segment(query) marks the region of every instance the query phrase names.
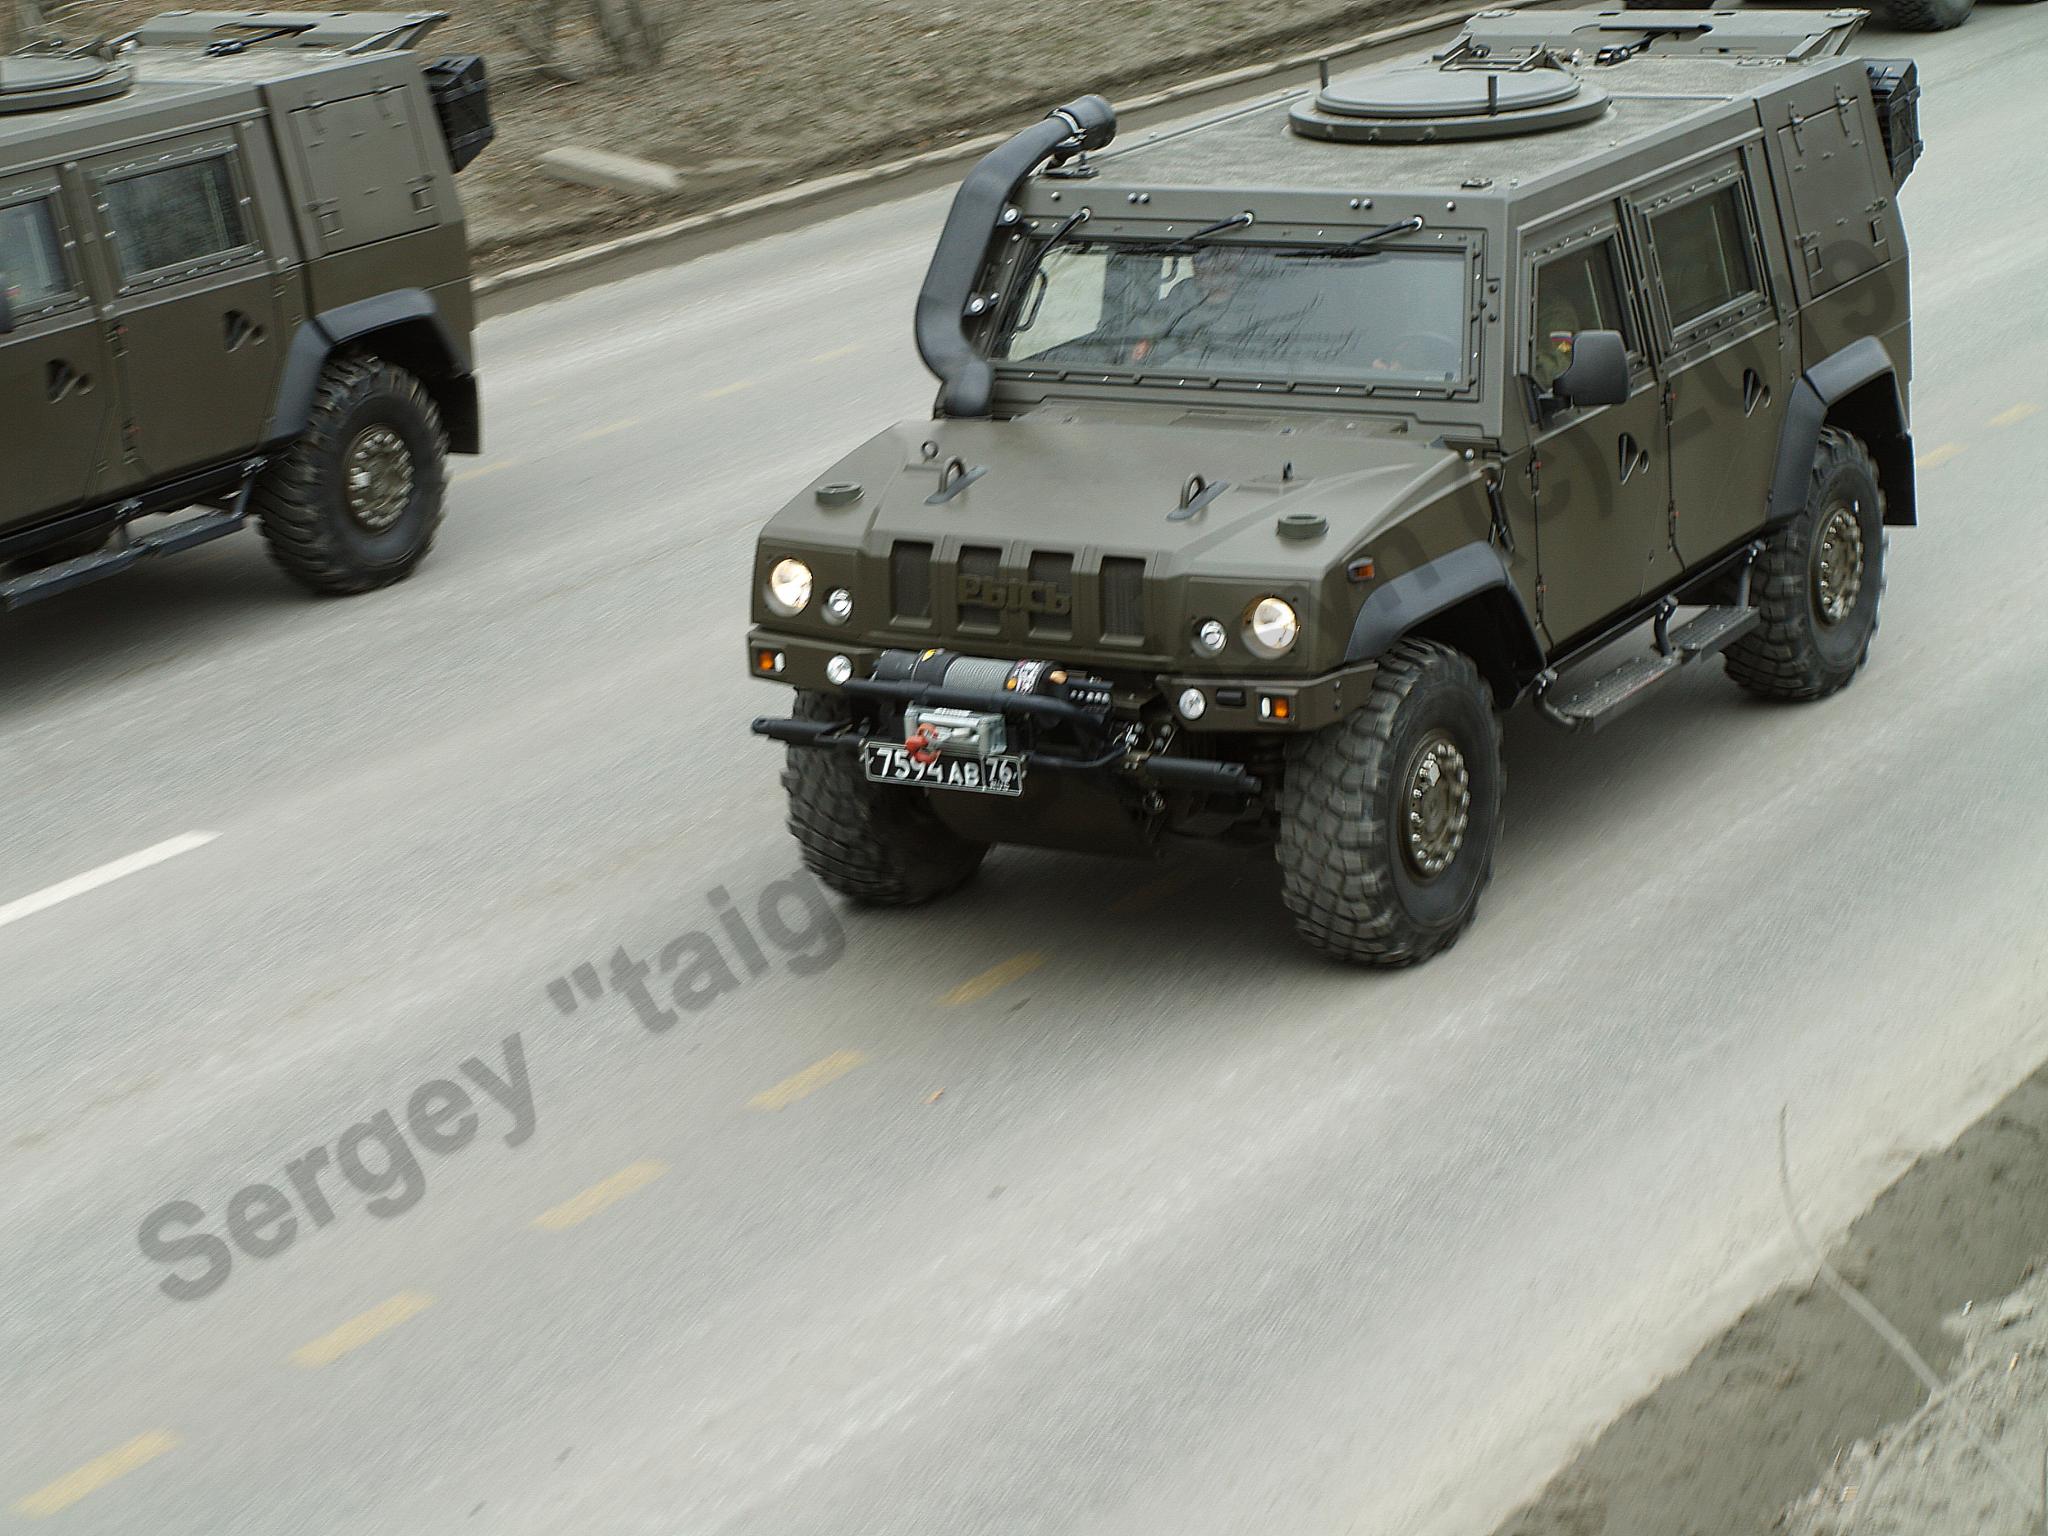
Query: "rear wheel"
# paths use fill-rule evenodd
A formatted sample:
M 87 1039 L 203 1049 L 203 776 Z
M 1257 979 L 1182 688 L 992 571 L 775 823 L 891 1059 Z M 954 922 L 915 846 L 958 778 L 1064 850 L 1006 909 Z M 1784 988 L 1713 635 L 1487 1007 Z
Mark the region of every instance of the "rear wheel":
M 1884 0 L 1874 8 L 1878 20 L 1907 31 L 1936 31 L 1952 29 L 1964 25 L 1972 12 L 1974 0 Z
M 409 574 L 431 547 L 442 518 L 447 440 L 434 400 L 414 374 L 374 357 L 344 355 L 331 360 L 322 374 L 308 428 L 259 483 L 254 500 L 264 535 L 277 562 L 304 586 L 324 594 L 356 593 L 389 584 Z
M 925 802 L 923 792 L 876 785 L 866 779 L 854 754 L 833 749 L 789 747 L 782 779 L 788 798 L 788 824 L 799 845 L 805 866 L 830 888 L 865 905 L 912 906 L 952 892 L 974 875 L 989 847 L 965 838 L 941 824 Z M 842 702 L 830 695 L 799 690 L 794 713 L 801 720 L 828 721 L 848 718 Z
M 1799 701 L 1822 698 L 1846 687 L 1863 665 L 1878 627 L 1886 548 L 1882 497 L 1873 460 L 1859 439 L 1837 429 L 1824 429 L 1812 472 L 1807 503 L 1798 515 L 1771 537 L 1752 574 L 1752 588 L 1763 622 L 1726 652 L 1726 671 L 1739 686 L 1760 696 Z
M 1277 848 L 1285 901 L 1304 940 L 1344 960 L 1391 968 L 1421 961 L 1450 946 L 1470 923 L 1491 873 L 1501 825 L 1502 768 L 1499 724 L 1491 692 L 1468 657 L 1439 643 L 1408 639 L 1393 647 L 1383 659 L 1366 707 L 1300 743 L 1287 764 Z

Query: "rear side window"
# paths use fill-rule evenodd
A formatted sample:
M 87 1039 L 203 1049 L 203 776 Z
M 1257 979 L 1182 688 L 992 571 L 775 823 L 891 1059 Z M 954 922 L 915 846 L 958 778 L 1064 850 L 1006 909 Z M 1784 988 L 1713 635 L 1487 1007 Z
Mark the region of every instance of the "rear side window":
M 62 245 L 48 197 L 0 207 L 0 281 L 17 316 L 35 313 L 66 301 L 76 294 L 65 267 Z
M 1531 372 L 1540 388 L 1547 389 L 1569 364 L 1573 334 L 1589 330 L 1620 331 L 1632 351 L 1637 348 L 1621 295 L 1614 239 L 1601 239 L 1538 267 L 1535 282 L 1535 317 Z
M 103 191 L 107 214 L 124 277 L 128 278 L 217 261 L 250 247 L 233 167 L 228 156 L 217 155 L 126 176 L 105 183 Z
M 1739 182 L 1728 182 L 1705 196 L 1651 215 L 1649 223 L 1672 329 L 1677 331 L 1760 290 Z

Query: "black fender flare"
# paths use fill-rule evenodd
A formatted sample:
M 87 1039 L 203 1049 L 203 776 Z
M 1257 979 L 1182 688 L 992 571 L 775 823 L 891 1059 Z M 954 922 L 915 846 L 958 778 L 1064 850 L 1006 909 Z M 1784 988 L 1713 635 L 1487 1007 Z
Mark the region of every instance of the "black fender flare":
M 379 348 L 423 379 L 439 404 L 453 452 L 474 453 L 480 450 L 480 407 L 468 346 L 447 321 L 432 295 L 422 288 L 396 290 L 321 312 L 300 323 L 290 342 L 267 432 L 269 442 L 283 442 L 297 437 L 306 429 L 322 372 L 331 356 L 341 348 L 377 335 L 403 341 L 400 346 Z
M 1400 639 L 1421 630 L 1432 638 L 1454 639 L 1477 663 L 1503 704 L 1518 697 L 1545 667 L 1545 653 L 1537 629 L 1496 545 L 1474 540 L 1376 586 L 1356 613 L 1346 651 L 1346 663 L 1374 660 Z M 1447 626 L 1441 621 L 1460 618 L 1474 621 Z
M 1877 461 L 1886 501 L 1885 523 L 1912 527 L 1917 521 L 1911 442 L 1896 366 L 1881 340 L 1866 335 L 1819 362 L 1795 380 L 1783 419 L 1766 516 L 1773 525 L 1794 516 L 1806 503 L 1808 483 L 1824 426 L 1850 396 L 1859 397 L 1853 419 L 1841 422 L 1863 439 Z

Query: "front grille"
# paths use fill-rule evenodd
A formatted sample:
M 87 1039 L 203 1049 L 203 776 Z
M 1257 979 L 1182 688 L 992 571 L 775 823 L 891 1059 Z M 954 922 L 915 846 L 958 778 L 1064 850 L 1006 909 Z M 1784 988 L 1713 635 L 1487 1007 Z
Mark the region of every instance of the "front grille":
M 932 567 L 933 545 L 927 542 L 901 541 L 895 544 L 891 553 L 890 574 L 892 611 L 900 619 L 927 621 L 932 617 Z
M 962 546 L 958 561 L 959 576 L 978 578 L 993 585 L 1000 580 L 1002 552 L 1000 548 L 985 546 Z M 958 607 L 960 631 L 992 634 L 999 633 L 1001 626 L 1001 608 L 995 604 L 961 602 Z
M 1142 640 L 1145 634 L 1144 611 L 1144 585 L 1145 563 L 1142 558 L 1110 556 L 1103 559 L 1100 585 L 1102 628 L 1105 638 Z
M 1061 613 L 1033 613 L 1030 617 L 1030 631 L 1033 635 L 1051 638 L 1071 638 L 1074 629 L 1073 608 L 1073 558 L 1071 554 L 1041 551 L 1031 554 L 1028 570 L 1029 577 L 1042 594 L 1065 600 L 1053 605 L 1066 609 Z

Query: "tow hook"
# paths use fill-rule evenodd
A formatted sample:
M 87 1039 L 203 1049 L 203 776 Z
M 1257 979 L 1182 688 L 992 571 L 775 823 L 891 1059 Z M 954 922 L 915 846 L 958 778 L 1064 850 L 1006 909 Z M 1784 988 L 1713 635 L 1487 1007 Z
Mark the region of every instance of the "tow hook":
M 911 760 L 922 765 L 930 764 L 938 760 L 940 736 L 936 727 L 928 722 L 921 725 L 906 738 L 905 750 Z

